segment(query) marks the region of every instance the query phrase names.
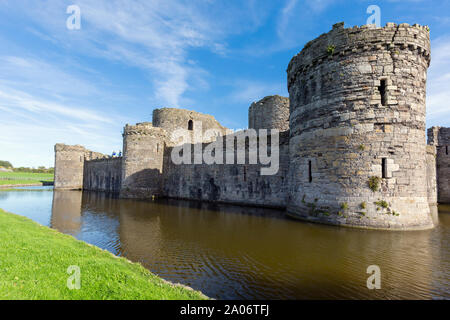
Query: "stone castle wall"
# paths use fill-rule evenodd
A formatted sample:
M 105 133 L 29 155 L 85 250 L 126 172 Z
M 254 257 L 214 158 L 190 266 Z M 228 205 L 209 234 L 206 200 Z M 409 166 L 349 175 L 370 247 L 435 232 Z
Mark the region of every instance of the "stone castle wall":
M 437 127 L 433 127 L 428 130 L 428 144 L 436 147 L 437 178 L 438 192 L 438 202 L 443 203 L 450 203 L 450 128 Z
M 173 164 L 171 158 L 172 148 L 166 149 L 163 190 L 166 196 L 173 198 L 220 202 L 273 207 L 285 208 L 287 199 L 287 173 L 289 165 L 289 159 L 288 132 L 280 134 L 280 161 L 278 173 L 274 175 L 261 175 L 261 168 L 269 165 L 249 164 L 249 144 L 246 145 L 246 164 L 226 164 L 225 158 L 222 164 L 185 164 L 177 165 Z M 238 143 L 235 139 L 234 146 L 235 163 L 237 163 L 236 150 Z M 199 150 L 203 150 L 210 144 L 203 144 Z M 223 148 L 226 148 L 228 141 L 224 138 Z M 192 152 L 192 163 L 194 159 L 194 152 Z M 240 133 L 229 135 L 234 137 Z M 268 151 L 271 152 L 270 143 Z
M 389 24 L 383 28 L 367 26 L 344 29 L 343 24 L 336 24 L 332 30 L 309 43 L 290 63 L 288 69 L 288 85 L 291 106 L 290 127 L 291 132 L 290 153 L 291 200 L 288 207 L 289 211 L 302 219 L 333 224 L 392 229 L 432 228 L 428 201 L 425 133 L 425 105 L 426 75 L 430 60 L 429 32 L 426 27 Z M 380 181 L 379 185 L 371 189 L 368 182 L 375 179 Z
M 435 146 L 427 145 L 426 147 L 427 153 L 426 157 L 427 173 L 427 187 L 428 201 L 431 206 L 437 205 L 438 201 L 437 190 L 437 175 L 436 150 Z
M 84 167 L 84 175 L 83 188 L 84 190 L 97 191 L 111 192 L 116 193 L 120 192 L 121 187 L 122 183 L 121 181 L 122 177 L 122 157 L 115 158 L 109 158 L 86 161 Z
M 249 164 L 249 142 L 244 146 L 247 152 L 245 164 L 228 164 L 225 158 L 222 164 L 194 164 L 199 153 L 217 146 L 218 136 L 225 136 L 223 148 L 234 138 L 249 131 L 231 133 L 211 116 L 188 110 L 166 108 L 153 110 L 153 122 L 125 126 L 123 134 L 123 158 L 109 158 L 79 146 L 55 145 L 55 188 L 118 192 L 122 198 L 143 198 L 162 197 L 285 208 L 291 216 L 309 221 L 339 225 L 385 229 L 423 229 L 433 227 L 431 213 L 436 211 L 436 202 L 450 202 L 450 150 L 450 129 L 435 127 L 428 131 L 429 146 L 425 145 L 425 111 L 426 75 L 430 60 L 429 31 L 427 27 L 389 24 L 382 28 L 367 26 L 345 29 L 343 24 L 336 24 L 331 31 L 308 43 L 302 51 L 292 59 L 287 69 L 289 98 L 270 96 L 252 104 L 249 109 L 249 129 L 278 129 L 280 133 L 280 165 L 276 175 L 261 175 L 261 170 L 269 165 Z M 171 158 L 172 151 L 183 144 L 192 150 L 192 164 L 174 164 Z M 186 130 L 180 140 L 172 135 L 178 129 Z M 202 135 L 211 129 L 215 133 L 207 138 Z M 235 141 L 232 149 L 237 150 L 238 146 Z M 190 138 L 188 145 L 183 138 Z

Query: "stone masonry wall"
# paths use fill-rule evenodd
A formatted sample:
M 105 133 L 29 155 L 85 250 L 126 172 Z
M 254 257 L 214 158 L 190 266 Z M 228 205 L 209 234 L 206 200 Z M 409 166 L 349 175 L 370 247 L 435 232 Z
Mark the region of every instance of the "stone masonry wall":
M 141 123 L 133 126 L 126 125 L 124 129 L 123 138 L 123 143 L 122 182 L 120 195 L 125 198 L 150 198 L 161 193 L 161 179 L 166 133 L 163 129 L 153 127 L 151 123 Z
M 434 127 L 429 129 L 428 130 L 428 144 L 435 146 L 437 155 L 436 156 L 437 177 L 438 193 L 438 203 L 450 203 L 450 128 L 438 127 Z
M 288 85 L 291 106 L 290 125 L 290 199 L 288 210 L 293 215 L 306 220 L 333 224 L 386 229 L 421 229 L 433 227 L 428 202 L 425 132 L 425 107 L 426 75 L 430 60 L 429 32 L 427 27 L 388 23 L 384 28 L 367 26 L 344 29 L 343 23 L 333 26 L 333 30 L 308 43 L 302 51 L 292 59 L 288 67 Z
M 54 185 L 55 189 L 83 189 L 83 174 L 85 154 L 88 150 L 83 147 L 78 145 L 72 146 L 61 144 L 55 144 L 55 172 Z
M 79 145 L 72 146 L 63 144 L 55 144 L 55 176 L 54 189 L 76 189 L 80 190 L 83 189 L 84 171 L 84 165 L 86 161 L 97 159 L 105 158 L 106 156 L 100 153 L 91 151 Z
M 438 202 L 437 197 L 437 191 L 436 158 L 437 155 L 435 146 L 427 145 L 427 157 L 426 161 L 427 165 L 427 186 L 428 200 L 431 205 L 437 205 Z
M 176 165 L 171 162 L 170 155 L 173 149 L 167 148 L 164 169 L 164 195 L 173 198 L 232 203 L 285 208 L 287 199 L 287 174 L 289 163 L 288 132 L 280 133 L 280 164 L 278 174 L 271 176 L 261 176 L 261 167 L 268 167 L 257 164 L 250 165 L 247 150 L 246 164 L 224 164 L 211 164 L 186 164 Z M 202 150 L 209 145 L 204 143 Z M 223 146 L 227 146 L 225 140 Z M 235 163 L 237 163 L 235 153 Z M 194 157 L 194 151 L 191 156 Z
M 176 141 L 171 141 L 171 134 L 178 129 L 187 129 L 191 135 L 191 141 L 194 141 L 194 125 L 201 123 L 202 127 L 202 135 L 206 131 L 212 129 L 216 130 L 218 134 L 223 135 L 227 133 L 227 128 L 223 127 L 213 116 L 200 113 L 188 110 L 171 108 L 163 108 L 153 110 L 153 117 L 152 122 L 153 126 L 164 129 L 167 134 L 167 142 L 175 144 L 178 142 Z M 190 129 L 190 122 L 192 127 Z
M 290 114 L 289 109 L 289 98 L 276 95 L 272 96 L 266 97 L 259 101 L 254 103 L 250 106 L 248 119 L 249 123 L 248 127 L 251 129 L 277 129 L 281 131 L 285 131 L 289 130 L 289 118 Z
M 110 158 L 93 160 L 85 162 L 84 169 L 84 179 L 83 190 L 112 192 L 116 193 L 120 192 L 121 187 L 122 169 L 122 157 L 115 158 Z

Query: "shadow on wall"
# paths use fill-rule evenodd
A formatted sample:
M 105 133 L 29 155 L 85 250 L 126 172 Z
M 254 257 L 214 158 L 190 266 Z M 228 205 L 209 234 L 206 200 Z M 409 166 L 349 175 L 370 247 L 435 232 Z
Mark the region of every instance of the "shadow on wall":
M 120 198 L 151 198 L 154 196 L 162 196 L 161 184 L 162 182 L 162 175 L 159 169 L 145 169 L 134 173 L 128 176 L 124 179 L 120 193 Z

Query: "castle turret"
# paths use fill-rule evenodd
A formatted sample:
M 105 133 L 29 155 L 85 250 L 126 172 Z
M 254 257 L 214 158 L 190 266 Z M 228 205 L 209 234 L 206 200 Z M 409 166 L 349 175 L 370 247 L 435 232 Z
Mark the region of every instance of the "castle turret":
M 166 134 L 165 130 L 153 127 L 151 123 L 140 123 L 135 125 L 126 125 L 123 134 L 123 149 L 122 172 L 122 182 L 120 196 L 126 198 L 149 198 L 160 195 L 161 189 L 161 176 L 162 172 Z
M 425 114 L 426 76 L 430 61 L 430 44 L 428 27 L 389 23 L 384 27 L 367 26 L 344 29 L 344 23 L 333 25 L 333 30 L 308 43 L 302 51 L 292 59 L 288 67 L 288 86 L 291 107 L 290 122 L 290 200 L 287 210 L 292 214 L 303 219 L 333 224 L 385 229 L 423 229 L 433 227 L 428 202 L 425 133 Z
M 168 140 L 172 139 L 171 134 L 177 130 L 182 129 L 186 130 L 190 133 L 192 142 L 195 139 L 200 139 L 204 142 L 208 141 L 202 139 L 204 133 L 208 130 L 213 130 L 217 132 L 217 135 L 225 135 L 227 128 L 223 127 L 213 116 L 189 110 L 172 108 L 162 108 L 153 110 L 153 117 L 152 122 L 153 126 L 164 129 L 168 134 Z M 177 144 L 177 141 L 171 141 L 172 143 Z M 195 134 L 198 138 L 193 138 Z M 196 132 L 197 130 L 202 132 Z
M 70 146 L 63 144 L 55 144 L 55 164 L 54 187 L 56 189 L 83 189 L 83 175 L 85 155 L 88 151 L 83 147 L 79 145 Z
M 249 129 L 253 129 L 257 130 L 262 129 L 277 129 L 282 132 L 289 130 L 289 98 L 276 95 L 266 97 L 257 102 L 254 102 L 249 109 L 249 126 L 248 124 Z

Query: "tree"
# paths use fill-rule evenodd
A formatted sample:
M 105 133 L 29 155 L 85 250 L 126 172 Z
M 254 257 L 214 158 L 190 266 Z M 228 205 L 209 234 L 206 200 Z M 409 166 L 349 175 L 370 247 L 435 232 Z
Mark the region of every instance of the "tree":
M 12 164 L 8 161 L 4 161 L 0 160 L 0 167 L 3 167 L 9 169 L 9 168 L 13 168 Z

